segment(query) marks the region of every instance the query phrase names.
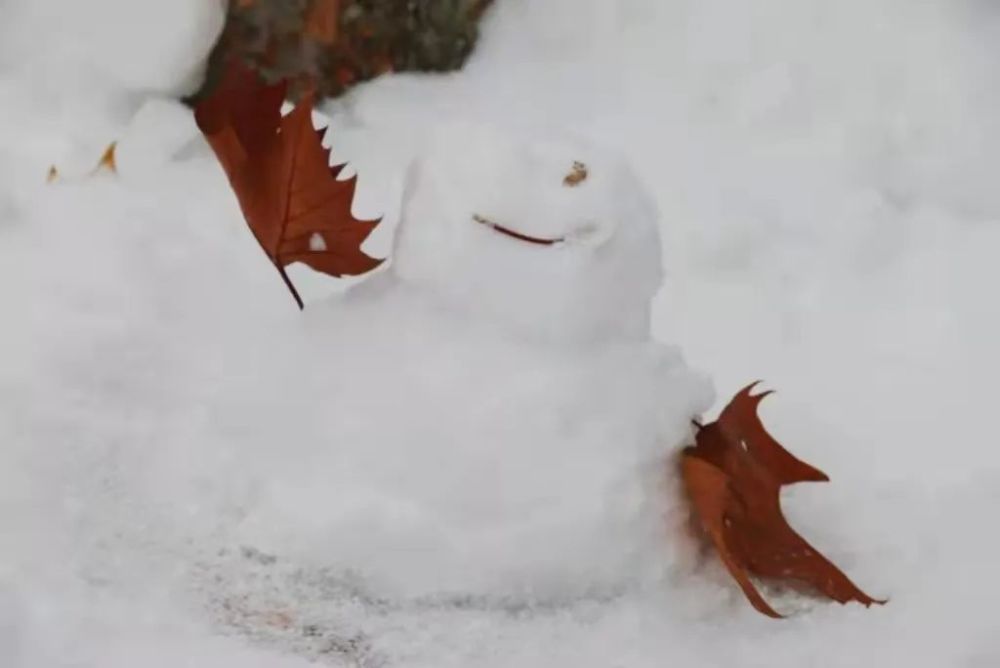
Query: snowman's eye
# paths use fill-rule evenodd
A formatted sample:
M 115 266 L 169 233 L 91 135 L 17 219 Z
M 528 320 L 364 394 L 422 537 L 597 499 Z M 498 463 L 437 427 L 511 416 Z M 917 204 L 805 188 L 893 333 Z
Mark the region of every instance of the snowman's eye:
M 473 214 L 472 218 L 475 222 L 485 226 L 499 233 L 524 242 L 533 244 L 551 246 L 566 241 L 565 237 L 549 238 L 543 238 L 531 236 L 504 226 L 479 214 Z

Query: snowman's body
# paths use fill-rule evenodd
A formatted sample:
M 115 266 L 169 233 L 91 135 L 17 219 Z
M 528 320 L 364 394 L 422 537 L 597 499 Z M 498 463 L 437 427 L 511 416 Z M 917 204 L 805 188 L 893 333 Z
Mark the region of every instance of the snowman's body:
M 309 315 L 312 345 L 336 351 L 339 358 L 319 364 L 311 381 L 323 403 L 314 416 L 329 426 L 330 447 L 303 449 L 269 472 L 266 491 L 241 528 L 243 539 L 262 549 L 361 574 L 374 589 L 391 596 L 476 595 L 557 599 L 616 589 L 656 572 L 670 549 L 665 540 L 673 491 L 668 487 L 670 455 L 690 437 L 690 418 L 704 409 L 711 390 L 687 369 L 675 351 L 648 339 L 649 305 L 660 281 L 660 254 L 655 214 L 633 176 L 613 158 L 585 147 L 544 142 L 515 143 L 487 128 L 452 127 L 411 169 L 391 268 L 344 302 Z M 364 354 L 354 355 L 358 340 L 364 340 Z

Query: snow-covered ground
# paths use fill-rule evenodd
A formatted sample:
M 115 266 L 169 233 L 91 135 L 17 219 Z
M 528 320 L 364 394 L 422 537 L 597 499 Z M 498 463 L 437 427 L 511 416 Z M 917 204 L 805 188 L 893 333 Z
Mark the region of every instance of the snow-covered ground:
M 407 166 L 425 138 L 443 124 L 483 121 L 547 135 L 575 134 L 623 151 L 659 206 L 665 280 L 652 308 L 653 345 L 628 334 L 596 341 L 535 341 L 522 330 L 550 315 L 529 284 L 551 267 L 506 255 L 512 289 L 527 291 L 524 317 L 510 300 L 468 286 L 396 284 L 392 266 L 342 299 L 345 283 L 293 270 L 310 306 L 300 315 L 245 227 L 225 178 L 184 108 L 160 95 L 186 91 L 218 27 L 220 2 L 0 0 L 0 581 L 0 666 L 40 668 L 379 666 L 403 667 L 906 666 L 981 668 L 1000 665 L 996 516 L 1000 508 L 1000 455 L 991 443 L 994 379 L 1000 372 L 1000 305 L 992 292 L 1000 282 L 1000 89 L 1000 8 L 979 0 L 755 0 L 497 0 L 472 63 L 454 76 L 389 76 L 329 105 L 334 152 L 360 173 L 357 214 L 386 217 L 368 246 L 376 256 L 392 250 Z M 651 434 L 677 443 L 683 416 L 708 406 L 707 391 L 680 356 L 714 382 L 719 402 L 756 377 L 781 390 L 764 404 L 765 421 L 792 451 L 829 473 L 833 483 L 789 489 L 785 506 L 793 524 L 871 594 L 892 600 L 873 610 L 772 595 L 791 618 L 777 623 L 753 612 L 712 557 L 700 558 L 682 537 L 670 488 L 651 500 L 649 480 L 618 484 L 633 469 L 654 472 Z M 491 173 L 492 190 L 471 176 L 459 192 L 487 195 L 493 214 L 532 217 L 528 183 Z M 106 144 L 120 139 L 120 175 L 87 175 Z M 493 271 L 442 251 L 442 264 L 488 283 Z M 649 503 L 666 514 L 659 527 L 616 520 L 649 515 Z M 614 301 L 585 273 L 597 310 Z M 590 489 L 621 492 L 586 504 Z M 61 181 L 44 184 L 51 163 L 59 165 Z

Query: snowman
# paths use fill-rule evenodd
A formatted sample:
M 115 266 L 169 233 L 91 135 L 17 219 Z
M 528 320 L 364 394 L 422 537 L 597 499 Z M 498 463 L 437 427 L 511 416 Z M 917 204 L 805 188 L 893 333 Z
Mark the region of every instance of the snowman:
M 233 538 L 257 551 L 332 571 L 354 573 L 377 597 L 404 598 L 466 596 L 539 602 L 605 596 L 664 577 L 679 556 L 672 533 L 683 517 L 673 479 L 672 454 L 690 442 L 691 419 L 707 407 L 712 391 L 704 379 L 687 368 L 676 350 L 649 339 L 650 306 L 662 278 L 656 210 L 636 177 L 617 154 L 579 142 L 470 124 L 450 124 L 434 135 L 407 173 L 401 217 L 390 267 L 336 301 L 307 309 L 304 348 L 311 363 L 297 367 L 294 380 L 322 400 L 305 419 L 324 440 L 316 446 L 294 438 L 264 468 L 254 502 Z

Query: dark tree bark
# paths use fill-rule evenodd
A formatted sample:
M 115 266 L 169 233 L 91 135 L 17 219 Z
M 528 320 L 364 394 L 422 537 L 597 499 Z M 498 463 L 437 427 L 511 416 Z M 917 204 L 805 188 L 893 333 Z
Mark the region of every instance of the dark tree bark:
M 337 96 L 353 85 L 390 71 L 447 71 L 461 68 L 477 40 L 479 19 L 493 0 L 231 0 L 226 27 L 211 57 L 206 82 L 196 99 L 208 92 L 220 76 L 224 63 L 231 57 L 242 58 L 269 80 L 286 79 L 292 81 L 292 96 L 297 96 L 307 86 L 315 88 L 321 97 Z

